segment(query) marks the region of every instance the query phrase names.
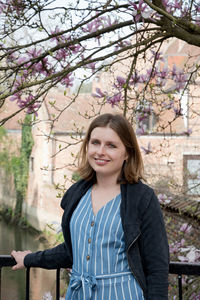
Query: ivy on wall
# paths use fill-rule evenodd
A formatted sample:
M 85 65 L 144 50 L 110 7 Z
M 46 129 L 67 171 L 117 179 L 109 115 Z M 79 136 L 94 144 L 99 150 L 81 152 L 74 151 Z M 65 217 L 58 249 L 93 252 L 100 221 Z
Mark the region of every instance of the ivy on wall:
M 4 141 L 4 145 L 0 152 L 0 162 L 1 160 L 0 166 L 4 168 L 7 174 L 13 174 L 16 193 L 16 203 L 15 208 L 13 214 L 13 219 L 17 221 L 21 218 L 22 214 L 22 210 L 23 202 L 26 197 L 27 188 L 28 184 L 29 166 L 29 159 L 33 145 L 33 140 L 31 128 L 31 115 L 27 114 L 22 125 L 22 137 L 21 141 L 20 154 L 17 156 L 9 153 L 8 145 L 5 141 L 6 141 L 6 131 L 1 126 L 0 131 L 0 140 Z
M 8 174 L 11 172 L 10 155 L 9 151 L 10 142 L 7 136 L 6 131 L 4 128 L 4 127 L 1 126 L 0 129 L 0 167 L 4 169 L 7 175 Z
M 29 159 L 33 145 L 33 140 L 31 128 L 31 115 L 27 114 L 22 125 L 22 138 L 21 143 L 20 156 L 18 157 L 13 157 L 12 160 L 12 166 L 16 191 L 16 204 L 14 214 L 15 219 L 17 219 L 21 218 L 23 201 L 25 200 L 28 183 L 29 165 Z

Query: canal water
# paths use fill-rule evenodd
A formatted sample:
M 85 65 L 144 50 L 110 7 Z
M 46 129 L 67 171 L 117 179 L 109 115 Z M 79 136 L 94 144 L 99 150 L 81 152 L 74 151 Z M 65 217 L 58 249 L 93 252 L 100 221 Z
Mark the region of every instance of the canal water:
M 36 251 L 45 249 L 45 245 L 39 241 L 37 237 L 27 231 L 16 226 L 12 226 L 6 223 L 2 220 L 0 220 L 0 255 L 10 255 L 11 250 L 27 250 Z M 55 299 L 56 270 L 46 270 L 38 268 L 30 268 L 30 300 L 50 300 Z M 25 300 L 25 270 L 12 271 L 10 267 L 2 268 L 1 285 L 1 300 Z M 53 297 L 47 297 L 47 295 L 51 295 Z

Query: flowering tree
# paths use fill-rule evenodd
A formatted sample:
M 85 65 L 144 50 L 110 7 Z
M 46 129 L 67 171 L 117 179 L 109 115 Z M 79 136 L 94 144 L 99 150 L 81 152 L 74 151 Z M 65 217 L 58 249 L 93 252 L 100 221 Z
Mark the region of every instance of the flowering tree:
M 135 117 L 138 123 L 137 134 L 145 133 L 145 121 L 153 111 L 160 116 L 168 109 L 173 113 L 170 123 L 160 125 L 160 132 L 185 113 L 181 105 L 181 100 L 190 83 L 194 83 L 199 71 L 198 55 L 193 52 L 180 69 L 174 64 L 168 64 L 163 54 L 163 49 L 166 42 L 172 38 L 176 38 L 196 47 L 200 47 L 200 0 L 101 0 L 97 1 L 77 0 L 70 1 L 48 0 L 0 0 L 0 107 L 4 107 L 6 101 L 13 101 L 17 103 L 19 108 L 15 113 L 5 118 L 0 118 L 0 126 L 15 114 L 23 110 L 29 113 L 36 113 L 48 92 L 53 87 L 60 86 L 64 87 L 64 94 L 68 94 L 69 89 L 73 87 L 76 78 L 81 74 L 80 86 L 70 102 L 74 102 L 79 91 L 84 82 L 93 77 L 108 74 L 107 78 L 114 74 L 108 87 L 97 86 L 96 91 L 92 94 L 101 104 L 108 103 L 113 106 L 118 105 L 129 118 Z M 199 257 L 199 250 L 187 247 L 183 250 L 184 239 L 171 246 L 171 253 L 184 250 L 187 255 L 179 255 L 179 260 L 196 261 Z M 154 152 L 149 142 L 146 147 L 142 147 L 143 153 L 150 156 Z M 159 202 L 166 204 L 172 200 L 165 194 L 159 194 Z M 187 224 L 179 230 L 188 234 L 191 226 Z M 191 128 L 186 128 L 184 134 L 188 137 L 191 133 Z M 167 96 L 164 100 L 159 97 L 164 94 Z M 121 64 L 124 68 L 124 72 L 121 72 Z
M 76 70 L 87 70 L 84 75 L 81 84 L 88 78 L 95 75 L 100 71 L 107 70 L 112 66 L 120 61 L 129 59 L 129 67 L 125 76 L 117 76 L 114 80 L 114 90 L 109 93 L 97 89 L 96 97 L 101 98 L 112 105 L 121 103 L 125 115 L 128 108 L 129 95 L 139 84 L 143 84 L 143 94 L 135 92 L 134 97 L 140 101 L 146 98 L 144 93 L 151 93 L 159 88 L 162 94 L 168 80 L 173 81 L 175 91 L 181 91 L 186 88 L 192 77 L 199 70 L 199 65 L 195 63 L 189 70 L 177 69 L 175 65 L 171 68 L 161 65 L 163 58 L 161 53 L 163 42 L 173 37 L 185 41 L 190 45 L 200 46 L 200 2 L 191 0 L 184 1 L 180 0 L 145 0 L 133 1 L 129 0 L 119 1 L 68 1 L 64 5 L 57 0 L 0 0 L 0 106 L 4 105 L 5 101 L 16 101 L 19 107 L 18 111 L 25 110 L 29 113 L 37 112 L 47 92 L 53 87 L 61 85 L 66 89 L 73 86 L 74 78 L 78 76 Z M 174 107 L 173 99 L 162 105 L 162 109 L 174 108 L 175 117 L 181 114 L 180 107 Z M 137 120 L 142 121 L 149 112 L 149 106 L 143 105 Z M 148 66 L 142 73 L 140 60 L 146 61 Z M 2 126 L 12 115 L 0 120 Z M 139 130 L 143 131 L 142 125 Z

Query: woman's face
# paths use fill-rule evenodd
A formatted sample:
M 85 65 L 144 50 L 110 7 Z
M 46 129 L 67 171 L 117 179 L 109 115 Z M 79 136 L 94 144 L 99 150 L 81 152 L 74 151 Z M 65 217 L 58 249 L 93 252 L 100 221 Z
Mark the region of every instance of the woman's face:
M 117 133 L 109 127 L 96 127 L 91 133 L 90 139 L 88 145 L 88 150 L 87 155 L 88 161 L 90 165 L 96 173 L 97 176 L 113 176 L 117 179 L 121 171 L 124 160 L 126 160 L 128 156 L 125 147 Z

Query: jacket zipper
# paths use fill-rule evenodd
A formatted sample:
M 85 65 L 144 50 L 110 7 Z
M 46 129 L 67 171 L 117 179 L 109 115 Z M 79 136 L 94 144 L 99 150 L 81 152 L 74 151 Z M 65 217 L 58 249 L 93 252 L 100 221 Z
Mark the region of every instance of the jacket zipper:
M 133 274 L 135 278 L 138 282 L 143 290 L 144 292 L 145 290 L 145 289 L 143 285 L 140 280 L 139 280 L 135 274 L 134 270 L 131 268 L 131 266 L 128 253 L 129 251 L 129 250 L 133 244 L 134 244 L 141 234 L 141 233 L 137 235 L 136 238 L 132 241 L 127 250 L 127 257 L 130 269 L 131 269 L 131 271 Z

